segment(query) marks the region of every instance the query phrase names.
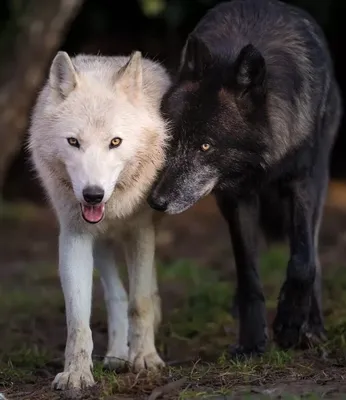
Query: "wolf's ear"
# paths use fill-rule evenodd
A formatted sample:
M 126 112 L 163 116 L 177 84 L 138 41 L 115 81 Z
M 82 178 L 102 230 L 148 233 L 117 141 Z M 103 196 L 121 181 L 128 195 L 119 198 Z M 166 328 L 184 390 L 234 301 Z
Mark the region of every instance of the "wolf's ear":
M 78 75 L 76 70 L 70 58 L 66 52 L 59 51 L 55 57 L 51 65 L 49 76 L 49 85 L 64 99 L 74 90 L 78 83 Z
M 266 66 L 265 61 L 262 55 L 252 44 L 247 44 L 240 52 L 235 64 L 235 83 L 237 88 L 242 94 L 250 92 L 256 95 L 264 94 L 266 89 Z
M 181 64 L 179 72 L 181 79 L 191 79 L 198 80 L 202 78 L 204 70 L 212 63 L 212 58 L 209 50 L 205 43 L 200 40 L 194 36 L 190 35 L 184 48 L 182 54 Z
M 131 100 L 136 101 L 140 100 L 142 94 L 143 88 L 143 83 L 142 60 L 142 56 L 140 51 L 136 51 L 131 54 L 129 61 L 116 73 L 115 82 L 116 88 L 120 88 Z

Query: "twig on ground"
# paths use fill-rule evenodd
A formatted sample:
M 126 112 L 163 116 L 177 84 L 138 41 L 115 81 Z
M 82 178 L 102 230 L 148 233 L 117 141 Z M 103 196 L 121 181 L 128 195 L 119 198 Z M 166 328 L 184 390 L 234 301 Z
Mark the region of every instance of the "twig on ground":
M 186 383 L 187 379 L 188 378 L 184 377 L 176 381 L 171 382 L 163 386 L 154 389 L 150 396 L 149 395 L 148 400 L 155 400 L 163 396 L 164 395 L 178 390 Z

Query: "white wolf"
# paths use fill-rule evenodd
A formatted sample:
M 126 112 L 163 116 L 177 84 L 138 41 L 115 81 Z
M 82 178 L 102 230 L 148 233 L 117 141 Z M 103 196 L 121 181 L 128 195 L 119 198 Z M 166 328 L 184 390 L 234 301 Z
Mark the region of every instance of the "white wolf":
M 29 146 L 35 167 L 56 212 L 60 225 L 59 248 L 59 272 L 65 300 L 67 327 L 67 337 L 64 372 L 58 374 L 52 385 L 57 389 L 77 389 L 95 384 L 92 373 L 92 335 L 89 324 L 91 310 L 92 276 L 94 264 L 100 271 L 108 314 L 108 330 L 109 340 L 105 363 L 113 368 L 121 367 L 128 361 L 136 371 L 143 368 L 152 369 L 164 365 L 155 348 L 155 329 L 161 317 L 154 262 L 155 236 L 152 212 L 146 202 L 146 196 L 159 168 L 163 165 L 167 130 L 159 112 L 161 98 L 170 85 L 170 80 L 164 68 L 152 61 L 142 58 L 140 52 L 134 52 L 131 57 L 108 57 L 81 55 L 71 58 L 64 52 L 59 52 L 52 63 L 48 81 L 39 96 L 32 117 Z M 115 266 L 110 238 L 119 238 L 123 244 L 129 275 L 129 302 Z

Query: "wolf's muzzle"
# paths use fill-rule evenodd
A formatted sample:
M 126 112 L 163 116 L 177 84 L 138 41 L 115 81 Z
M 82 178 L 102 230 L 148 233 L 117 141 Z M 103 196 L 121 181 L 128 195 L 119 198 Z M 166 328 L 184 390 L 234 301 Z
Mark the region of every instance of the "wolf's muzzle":
M 165 212 L 167 209 L 168 205 L 168 201 L 166 200 L 162 197 L 157 197 L 150 195 L 147 200 L 150 207 L 157 211 Z
M 90 204 L 91 205 L 96 205 L 102 202 L 102 201 L 104 197 L 104 191 L 101 187 L 97 186 L 88 186 L 83 189 L 83 197 L 86 203 Z

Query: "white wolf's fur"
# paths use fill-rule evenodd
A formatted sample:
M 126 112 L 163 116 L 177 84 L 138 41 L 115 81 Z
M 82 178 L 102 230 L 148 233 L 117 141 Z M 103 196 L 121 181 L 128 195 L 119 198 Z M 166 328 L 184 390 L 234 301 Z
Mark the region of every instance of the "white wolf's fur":
M 158 64 L 142 58 L 138 51 L 130 57 L 107 57 L 80 55 L 71 59 L 65 52 L 59 52 L 53 61 L 48 81 L 39 96 L 33 112 L 29 145 L 35 167 L 52 203 L 60 222 L 59 253 L 59 272 L 65 299 L 67 326 L 67 336 L 64 371 L 55 377 L 54 386 L 60 389 L 79 388 L 92 385 L 94 381 L 92 374 L 92 336 L 89 324 L 91 308 L 92 274 L 94 264 L 100 271 L 108 314 L 108 328 L 109 340 L 105 363 L 116 369 L 128 360 L 136 371 L 142 368 L 153 368 L 163 365 L 154 345 L 154 331 L 161 318 L 154 262 L 155 236 L 152 211 L 146 203 L 145 197 L 164 159 L 164 147 L 167 135 L 166 127 L 159 113 L 160 100 L 170 83 L 165 70 Z M 86 185 L 99 185 L 105 190 L 105 218 L 97 224 L 89 224 L 82 219 L 80 205 L 83 201 L 82 191 Z M 112 243 L 109 239 L 119 238 L 123 243 L 129 274 L 129 303 L 113 259 Z M 110 150 L 109 145 L 113 137 L 120 137 L 123 141 L 119 147 Z M 80 143 L 80 149 L 69 145 L 67 137 L 76 137 Z

